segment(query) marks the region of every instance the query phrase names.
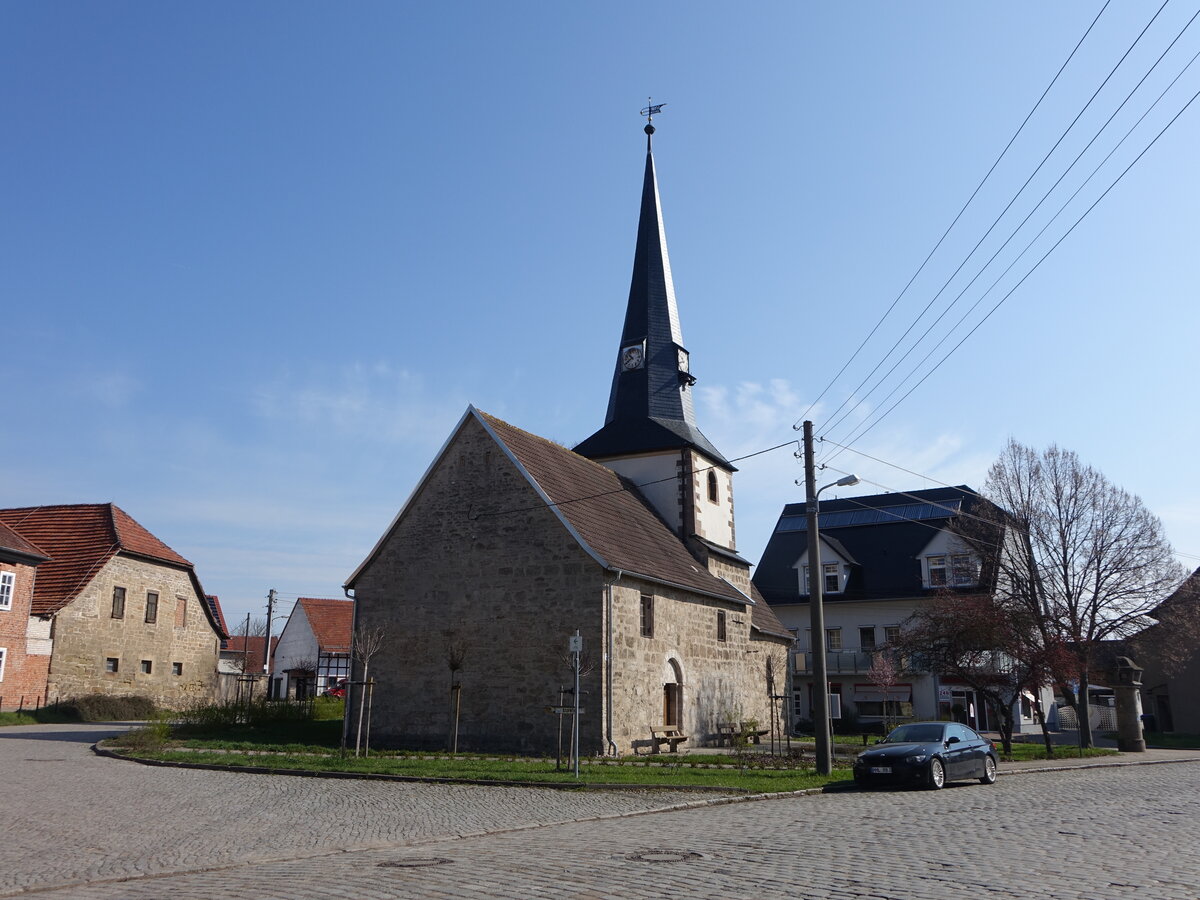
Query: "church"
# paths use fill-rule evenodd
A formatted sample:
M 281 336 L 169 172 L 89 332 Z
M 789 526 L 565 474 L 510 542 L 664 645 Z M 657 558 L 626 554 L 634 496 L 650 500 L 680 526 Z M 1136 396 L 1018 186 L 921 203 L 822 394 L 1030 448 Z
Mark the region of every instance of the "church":
M 721 723 L 754 721 L 767 730 L 775 696 L 784 694 L 787 650 L 793 640 L 751 583 L 748 563 L 736 550 L 733 487 L 735 468 L 696 426 L 692 361 L 683 341 L 664 232 L 652 146 L 653 125 L 648 123 L 646 161 L 632 279 L 604 426 L 571 450 L 469 406 L 389 528 L 344 585 L 355 602 L 355 633 L 384 633 L 383 649 L 368 662 L 375 684 L 370 725 L 374 745 L 553 753 L 566 726 L 553 709 L 571 702 L 562 691 L 573 683 L 569 639 L 582 637 L 580 750 L 583 755 L 620 755 L 653 748 L 652 729 L 673 724 L 687 739 L 684 748 L 712 742 Z

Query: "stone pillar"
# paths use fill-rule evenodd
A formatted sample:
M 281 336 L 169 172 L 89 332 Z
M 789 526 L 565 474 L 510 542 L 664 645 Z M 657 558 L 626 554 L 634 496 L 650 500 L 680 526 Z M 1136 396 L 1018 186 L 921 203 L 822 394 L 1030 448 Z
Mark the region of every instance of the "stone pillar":
M 1115 664 L 1112 682 L 1115 694 L 1118 737 L 1118 749 L 1123 752 L 1145 752 L 1146 748 L 1142 728 L 1140 694 L 1142 670 L 1129 657 L 1118 657 Z

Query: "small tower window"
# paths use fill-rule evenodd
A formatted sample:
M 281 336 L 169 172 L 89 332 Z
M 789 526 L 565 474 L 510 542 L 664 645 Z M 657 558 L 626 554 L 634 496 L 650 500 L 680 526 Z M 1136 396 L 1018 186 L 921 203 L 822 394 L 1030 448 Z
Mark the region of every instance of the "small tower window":
M 714 471 L 709 470 L 707 480 L 707 491 L 709 501 L 715 503 L 719 502 L 719 496 L 717 476 Z
M 722 642 L 727 642 L 727 634 L 726 615 L 725 611 L 717 610 L 717 641 Z

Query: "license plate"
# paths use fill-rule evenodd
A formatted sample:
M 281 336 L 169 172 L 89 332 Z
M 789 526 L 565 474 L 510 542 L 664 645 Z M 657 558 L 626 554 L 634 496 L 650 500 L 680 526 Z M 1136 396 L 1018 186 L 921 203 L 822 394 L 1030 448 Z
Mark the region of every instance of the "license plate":
M 892 774 L 892 768 L 887 766 L 880 766 L 878 767 L 871 767 L 870 770 L 871 774 Z

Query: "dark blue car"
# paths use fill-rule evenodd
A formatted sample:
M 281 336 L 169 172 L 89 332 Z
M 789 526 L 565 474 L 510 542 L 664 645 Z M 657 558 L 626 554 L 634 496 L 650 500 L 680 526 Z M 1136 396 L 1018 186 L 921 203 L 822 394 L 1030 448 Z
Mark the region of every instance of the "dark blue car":
M 918 785 L 937 790 L 949 781 L 976 778 L 985 785 L 996 783 L 998 757 L 993 743 L 965 725 L 945 722 L 918 722 L 899 726 L 882 741 L 858 756 L 854 765 L 854 780 L 861 786 L 878 783 L 892 783 Z

